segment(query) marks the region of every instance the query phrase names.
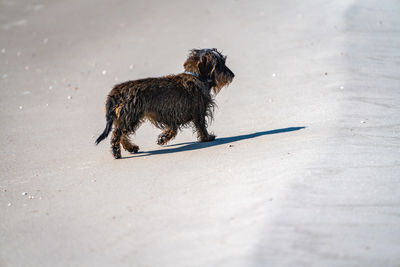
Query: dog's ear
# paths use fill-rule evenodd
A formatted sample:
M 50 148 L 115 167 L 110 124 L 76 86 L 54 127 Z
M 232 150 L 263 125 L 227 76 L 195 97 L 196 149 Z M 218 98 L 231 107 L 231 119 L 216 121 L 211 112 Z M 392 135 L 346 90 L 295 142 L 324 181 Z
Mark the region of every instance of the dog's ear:
M 216 67 L 216 62 L 214 58 L 211 54 L 207 53 L 205 53 L 201 55 L 198 63 L 198 68 L 201 76 L 206 77 L 204 78 L 210 79 L 212 78 L 212 74 L 214 71 Z
M 199 74 L 198 66 L 200 58 L 199 54 L 200 52 L 200 50 L 196 49 L 192 49 L 189 54 L 187 60 L 185 61 L 183 66 L 185 70 Z

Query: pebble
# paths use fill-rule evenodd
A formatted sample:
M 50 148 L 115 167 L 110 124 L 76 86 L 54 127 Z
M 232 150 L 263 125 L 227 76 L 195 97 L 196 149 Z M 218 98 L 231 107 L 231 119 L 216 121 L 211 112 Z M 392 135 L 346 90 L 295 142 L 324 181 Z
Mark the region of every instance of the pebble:
M 102 75 L 106 75 L 107 71 L 105 70 L 103 70 L 102 73 Z
M 2 77 L 4 79 L 8 78 L 8 74 L 3 74 Z
M 233 145 L 231 144 L 229 144 L 228 147 L 229 148 L 233 147 Z
M 26 72 L 27 70 L 28 72 L 30 68 L 27 64 L 25 67 Z
M 24 108 L 21 106 L 19 106 L 19 109 L 22 110 Z
M 272 73 L 272 77 L 276 77 L 276 74 L 274 73 Z
M 1 53 L 5 53 L 6 51 L 6 49 L 4 47 L 1 51 Z
M 30 196 L 27 198 L 31 199 L 34 199 L 34 196 Z
M 23 192 L 22 195 L 24 195 L 24 196 L 28 194 L 27 192 Z
M 46 39 L 43 39 L 43 44 L 47 44 L 48 42 L 48 38 L 44 38 Z
M 17 53 L 18 58 L 20 55 L 21 57 L 21 52 L 19 50 Z
M 328 73 L 326 72 L 323 74 L 328 75 Z
M 7 206 L 9 207 L 13 204 L 10 203 L 8 203 Z
M 343 90 L 344 88 L 344 86 L 340 86 L 340 89 Z
M 72 96 L 68 95 L 70 96 L 67 96 L 67 99 L 72 99 Z
M 363 120 L 359 123 L 365 124 L 367 122 Z
M 51 90 L 53 89 L 53 86 L 49 86 L 48 89 Z
M 131 65 L 130 64 L 129 69 L 133 69 L 133 65 Z

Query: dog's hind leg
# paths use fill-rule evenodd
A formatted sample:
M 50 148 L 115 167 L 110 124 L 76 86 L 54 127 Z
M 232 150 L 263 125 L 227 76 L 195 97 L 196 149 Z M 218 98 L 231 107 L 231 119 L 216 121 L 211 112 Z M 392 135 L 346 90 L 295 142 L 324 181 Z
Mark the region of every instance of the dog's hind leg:
M 137 153 L 139 149 L 139 147 L 135 144 L 130 142 L 128 135 L 128 133 L 123 133 L 121 137 L 121 143 L 124 149 L 128 151 L 129 152 L 133 153 Z
M 114 158 L 118 159 L 121 158 L 121 151 L 120 144 L 122 133 L 121 129 L 115 128 L 112 134 L 111 145 L 111 151 L 114 157 Z
M 175 137 L 176 137 L 177 133 L 177 127 L 169 127 L 163 131 L 158 137 L 157 142 L 158 145 L 163 145 L 167 143 L 169 141 Z

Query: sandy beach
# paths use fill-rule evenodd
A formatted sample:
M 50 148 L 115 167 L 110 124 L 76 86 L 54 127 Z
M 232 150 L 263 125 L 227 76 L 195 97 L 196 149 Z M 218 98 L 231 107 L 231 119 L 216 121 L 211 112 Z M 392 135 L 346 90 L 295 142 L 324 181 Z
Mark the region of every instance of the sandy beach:
M 0 266 L 347 266 L 400 266 L 400 3 L 394 0 L 336 1 L 241 1 L 111 1 L 99 0 L 77 1 L 22 1 L 2 0 L 0 4 L 0 131 Z M 108 139 L 96 146 L 93 142 L 105 127 L 104 106 L 106 96 L 114 84 L 124 81 L 180 73 L 189 49 L 215 47 L 228 56 L 227 64 L 235 74 L 234 82 L 216 96 L 215 119 L 209 128 L 218 138 L 210 143 L 198 143 L 191 129 L 185 129 L 165 147 L 158 146 L 155 141 L 160 131 L 149 123 L 143 124 L 133 138 L 140 147 L 140 154 L 130 154 L 124 150 L 120 161 L 112 158 Z

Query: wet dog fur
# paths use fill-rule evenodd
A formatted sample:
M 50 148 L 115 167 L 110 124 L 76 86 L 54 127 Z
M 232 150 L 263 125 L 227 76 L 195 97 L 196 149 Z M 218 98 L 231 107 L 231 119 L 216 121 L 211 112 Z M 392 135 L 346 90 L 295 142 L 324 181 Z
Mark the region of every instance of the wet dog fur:
M 214 47 L 213 49 L 192 49 L 184 63 L 184 73 L 156 78 L 148 78 L 125 82 L 115 86 L 108 95 L 105 106 L 106 116 L 106 126 L 103 132 L 96 140 L 96 145 L 107 137 L 112 129 L 111 150 L 113 155 L 116 159 L 121 158 L 121 151 L 120 144 L 126 150 L 132 153 L 138 152 L 139 147 L 130 141 L 129 135 L 134 134 L 142 122 L 147 120 L 164 131 L 158 136 L 157 143 L 162 146 L 175 137 L 180 129 L 188 125 L 193 125 L 200 142 L 214 141 L 215 136 L 207 132 L 207 121 L 213 117 L 212 113 L 215 105 L 211 91 L 216 95 L 222 88 L 232 82 L 235 74 L 225 65 L 226 57 Z

